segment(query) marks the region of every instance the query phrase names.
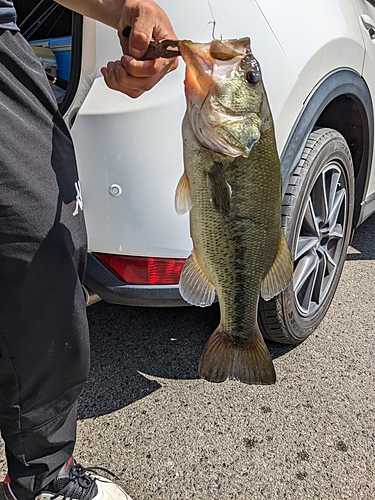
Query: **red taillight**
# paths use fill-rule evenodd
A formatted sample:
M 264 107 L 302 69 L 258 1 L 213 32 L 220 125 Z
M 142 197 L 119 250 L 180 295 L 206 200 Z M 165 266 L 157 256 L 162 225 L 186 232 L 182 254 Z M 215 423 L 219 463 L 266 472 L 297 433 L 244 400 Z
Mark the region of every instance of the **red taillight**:
M 96 257 L 120 279 L 130 284 L 159 285 L 169 285 L 178 284 L 182 268 L 186 259 L 161 258 L 153 257 L 139 257 L 100 253 L 93 253 Z

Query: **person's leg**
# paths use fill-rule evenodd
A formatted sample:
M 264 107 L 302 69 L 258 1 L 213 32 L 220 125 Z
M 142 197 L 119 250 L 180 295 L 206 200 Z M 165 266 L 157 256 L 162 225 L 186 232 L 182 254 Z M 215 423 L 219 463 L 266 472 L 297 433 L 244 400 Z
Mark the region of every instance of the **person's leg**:
M 33 497 L 53 479 L 61 467 L 72 455 L 75 441 L 77 400 L 83 388 L 89 370 L 89 340 L 84 298 L 81 285 L 85 267 L 86 251 L 86 235 L 83 214 L 79 206 L 79 186 L 73 147 L 69 133 L 59 112 L 42 67 L 21 35 L 0 30 L 0 382 L 0 429 L 5 443 L 9 475 L 18 497 Z

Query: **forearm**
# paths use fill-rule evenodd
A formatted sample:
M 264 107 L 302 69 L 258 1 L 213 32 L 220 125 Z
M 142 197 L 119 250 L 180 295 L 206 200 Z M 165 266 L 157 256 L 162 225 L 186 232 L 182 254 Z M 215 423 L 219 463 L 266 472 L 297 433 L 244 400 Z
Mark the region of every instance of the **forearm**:
M 124 4 L 124 0 L 54 0 L 58 3 L 82 15 L 92 18 L 112 27 L 117 29 L 119 21 L 121 18 L 122 11 Z

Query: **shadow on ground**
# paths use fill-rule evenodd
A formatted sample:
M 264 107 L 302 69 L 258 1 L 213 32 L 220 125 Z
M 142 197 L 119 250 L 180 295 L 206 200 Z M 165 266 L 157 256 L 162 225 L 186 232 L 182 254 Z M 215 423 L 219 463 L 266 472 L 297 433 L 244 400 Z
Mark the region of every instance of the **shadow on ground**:
M 167 308 L 142 308 L 113 305 L 101 302 L 92 306 L 88 310 L 91 338 L 91 369 L 89 379 L 79 404 L 79 418 L 83 419 L 109 413 L 137 401 L 158 389 L 161 385 L 152 377 L 159 377 L 169 379 L 198 379 L 197 370 L 199 359 L 207 339 L 219 323 L 219 304 L 204 309 L 193 307 Z M 274 343 L 266 342 L 273 358 L 280 356 L 289 351 L 292 347 Z
M 355 253 L 348 253 L 347 260 L 375 260 L 375 214 L 374 214 L 364 222 L 356 230 L 353 239 L 351 243 L 351 247 L 355 250 Z
M 88 308 L 88 315 L 91 335 L 92 357 L 91 373 L 85 391 L 80 400 L 79 409 L 79 418 L 83 419 L 109 413 L 128 405 L 157 390 L 160 386 L 159 382 L 152 378 L 179 379 L 196 379 L 199 359 L 207 339 L 219 323 L 219 309 L 218 304 L 203 309 L 195 307 L 165 308 L 165 309 L 116 306 L 102 302 Z M 367 259 L 375 259 L 375 214 L 358 228 L 351 245 L 355 253 L 348 253 L 348 260 Z M 267 342 L 271 354 L 274 359 L 287 353 L 295 347 Z

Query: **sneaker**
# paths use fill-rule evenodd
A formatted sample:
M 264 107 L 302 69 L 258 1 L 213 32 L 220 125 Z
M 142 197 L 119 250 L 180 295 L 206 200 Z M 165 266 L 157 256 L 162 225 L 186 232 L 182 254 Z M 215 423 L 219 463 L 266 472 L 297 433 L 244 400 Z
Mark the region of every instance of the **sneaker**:
M 0 482 L 0 500 L 17 500 L 10 487 L 10 479 L 8 474 L 7 474 L 3 482 Z
M 78 464 L 71 458 L 62 468 L 55 479 L 48 485 L 48 487 L 36 496 L 34 500 L 63 500 L 67 499 L 72 500 L 132 500 L 130 496 L 116 483 L 106 478 L 96 474 L 96 470 L 102 470 L 114 477 L 117 477 L 109 471 L 100 467 L 92 468 L 84 468 Z M 0 482 L 0 500 L 18 500 L 11 488 L 9 477 L 8 475 L 2 484 Z

